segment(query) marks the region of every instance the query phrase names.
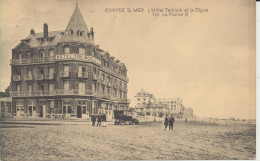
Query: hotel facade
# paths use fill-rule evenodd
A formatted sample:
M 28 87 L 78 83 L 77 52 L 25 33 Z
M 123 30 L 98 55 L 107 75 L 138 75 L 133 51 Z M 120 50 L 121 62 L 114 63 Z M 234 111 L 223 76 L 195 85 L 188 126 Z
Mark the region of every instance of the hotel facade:
M 113 119 L 113 110 L 122 110 L 127 113 L 129 102 L 127 98 L 127 84 L 129 80 L 127 76 L 127 70 L 125 65 L 121 62 L 113 57 L 107 52 L 99 48 L 94 42 L 94 33 L 93 28 L 88 29 L 77 4 L 75 9 L 65 30 L 61 31 L 48 31 L 48 24 L 43 24 L 43 33 L 37 33 L 32 29 L 28 37 L 24 39 L 12 50 L 11 69 L 11 77 L 10 94 L 12 98 L 12 112 L 14 117 L 67 117 L 88 118 L 90 114 L 106 113 L 107 117 Z

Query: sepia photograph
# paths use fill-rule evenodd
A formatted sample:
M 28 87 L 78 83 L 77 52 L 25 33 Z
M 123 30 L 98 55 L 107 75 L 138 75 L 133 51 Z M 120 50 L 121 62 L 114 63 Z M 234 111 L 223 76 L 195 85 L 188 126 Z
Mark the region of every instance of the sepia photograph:
M 109 0 L 0 0 L 0 160 L 6 161 L 49 160 L 256 160 L 256 1 L 250 0 Z

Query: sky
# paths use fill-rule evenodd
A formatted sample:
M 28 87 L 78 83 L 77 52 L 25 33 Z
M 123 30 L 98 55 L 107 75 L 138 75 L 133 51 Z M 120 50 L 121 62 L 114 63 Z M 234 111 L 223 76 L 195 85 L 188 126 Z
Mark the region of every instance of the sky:
M 95 43 L 125 64 L 128 70 L 129 81 L 128 86 L 128 98 L 133 100 L 135 94 L 142 88 L 154 94 L 156 98 L 183 98 L 183 106 L 193 108 L 195 116 L 226 118 L 231 117 L 256 119 L 255 94 L 255 1 L 251 0 L 216 0 L 163 0 L 159 1 L 153 0 L 113 0 L 109 1 L 103 0 L 78 0 L 79 7 L 88 27 L 94 27 L 95 37 Z M 0 90 L 3 91 L 10 83 L 11 73 L 10 62 L 12 49 L 23 39 L 29 35 L 30 29 L 34 29 L 37 33 L 43 31 L 43 23 L 47 23 L 50 31 L 65 30 L 76 4 L 76 0 L 0 0 L 0 58 L 1 62 L 0 75 Z M 208 9 L 208 12 L 200 13 L 190 13 L 188 17 L 165 16 L 155 17 L 152 13 L 148 12 L 148 8 L 194 8 Z M 145 12 L 133 13 L 105 12 L 107 8 L 143 8 Z

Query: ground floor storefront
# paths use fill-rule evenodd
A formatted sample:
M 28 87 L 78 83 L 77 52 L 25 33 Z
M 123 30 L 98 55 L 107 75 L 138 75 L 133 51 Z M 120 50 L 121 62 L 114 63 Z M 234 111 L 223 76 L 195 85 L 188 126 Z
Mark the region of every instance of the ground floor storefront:
M 12 105 L 12 109 L 13 117 L 27 117 L 58 118 L 79 118 L 90 119 L 90 115 L 105 114 L 108 119 L 114 119 L 114 110 L 123 110 L 125 114 L 127 114 L 128 108 L 128 104 L 115 101 L 89 98 L 54 98 L 44 99 L 38 98 L 32 99 L 23 99 L 13 99 Z

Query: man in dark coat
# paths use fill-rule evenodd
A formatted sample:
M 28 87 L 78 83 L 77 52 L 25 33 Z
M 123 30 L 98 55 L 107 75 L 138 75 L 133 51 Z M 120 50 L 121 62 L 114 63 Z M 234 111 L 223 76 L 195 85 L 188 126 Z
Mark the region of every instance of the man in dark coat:
M 165 129 L 166 131 L 169 123 L 169 120 L 168 115 L 166 115 L 164 123 L 165 127 L 164 131 Z
M 106 122 L 106 114 L 103 113 L 102 116 L 102 121 Z
M 92 126 L 95 126 L 96 118 L 94 115 L 91 115 Z
M 169 120 L 169 130 L 173 130 L 173 125 L 175 120 L 173 116 L 172 114 Z
M 101 124 L 102 118 L 101 113 L 100 113 L 97 118 L 98 124 L 97 122 L 97 126 L 101 126 Z

